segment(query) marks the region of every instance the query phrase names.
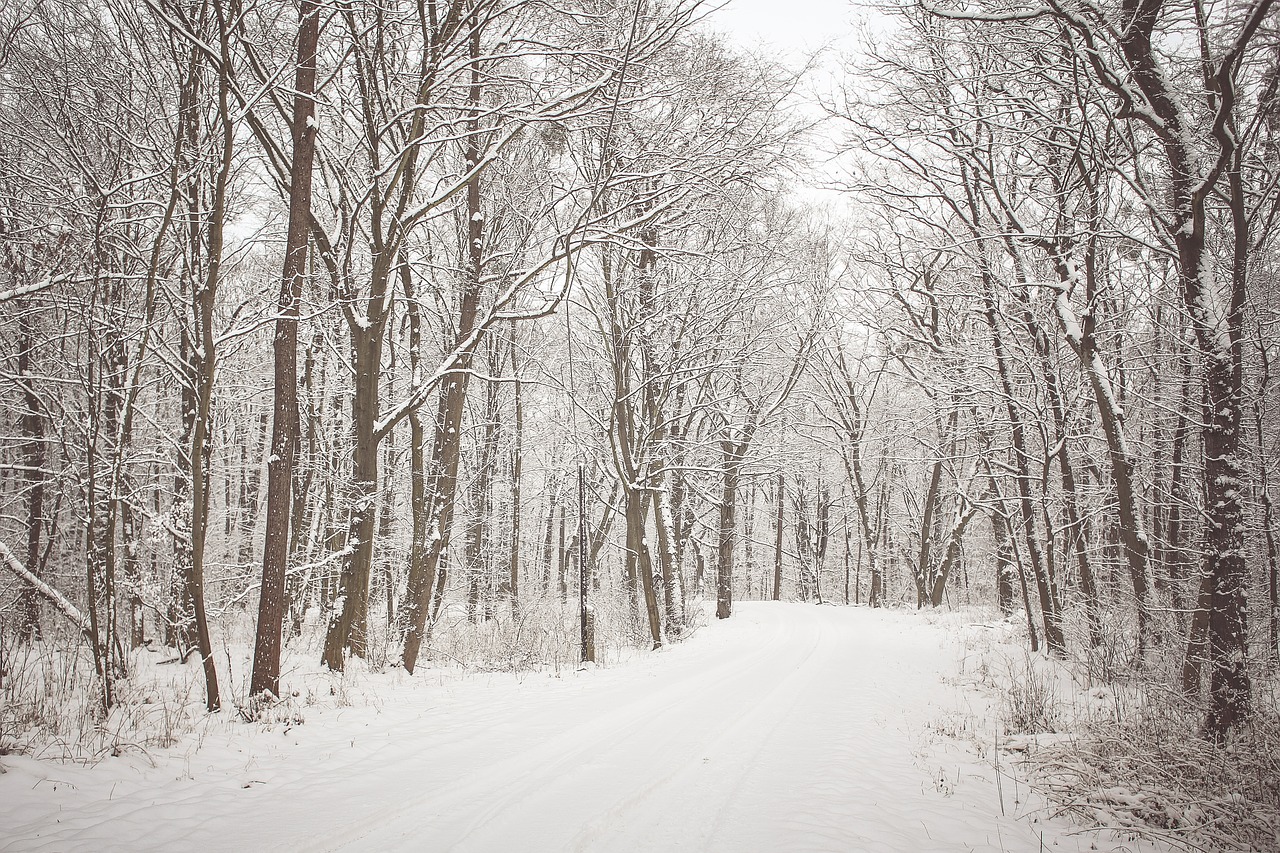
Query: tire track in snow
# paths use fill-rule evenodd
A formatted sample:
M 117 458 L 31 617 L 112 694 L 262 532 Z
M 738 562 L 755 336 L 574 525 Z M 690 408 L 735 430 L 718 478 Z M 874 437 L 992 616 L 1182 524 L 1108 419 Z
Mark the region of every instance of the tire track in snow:
M 401 845 L 426 842 L 429 850 L 502 849 L 565 849 L 560 846 L 533 846 L 526 828 L 515 822 L 514 833 L 520 842 L 513 847 L 494 847 L 475 837 L 497 820 L 512 825 L 512 811 L 527 811 L 519 806 L 555 782 L 569 778 L 570 769 L 581 770 L 622 743 L 638 743 L 637 734 L 687 705 L 698 702 L 698 693 L 713 692 L 734 680 L 757 679 L 761 653 L 777 668 L 786 668 L 795 657 L 794 635 L 807 626 L 796 620 L 766 620 L 767 631 L 750 635 L 750 644 L 735 644 L 727 650 L 674 647 L 662 653 L 657 663 L 656 692 L 636 699 L 626 695 L 636 689 L 636 673 L 626 666 L 614 672 L 622 681 L 590 697 L 590 706 L 604 705 L 603 713 L 593 718 L 577 703 L 567 703 L 568 728 L 548 741 L 453 780 L 448 780 L 360 818 L 359 822 L 302 849 L 302 853 L 317 853 L 396 850 Z M 494 713 L 494 722 L 512 726 L 512 734 L 519 734 L 521 709 L 512 707 L 506 720 Z M 819 643 L 815 634 L 803 656 L 807 660 Z M 612 698 L 630 700 L 620 707 L 609 705 Z M 423 755 L 424 764 L 431 765 L 432 755 Z
M 583 853 L 602 843 L 608 846 L 611 835 L 630 839 L 623 849 L 634 849 L 634 838 L 663 824 L 682 827 L 681 834 L 686 835 L 690 826 L 706 825 L 699 842 L 714 836 L 741 784 L 743 770 L 751 765 L 772 735 L 787 719 L 803 691 L 821 672 L 812 663 L 823 647 L 825 632 L 821 621 L 807 624 L 788 621 L 791 635 L 799 623 L 812 631 L 800 660 L 788 665 L 794 667 L 769 685 L 766 673 L 750 670 L 736 697 L 718 697 L 717 706 L 701 708 L 704 728 L 723 722 L 729 724 L 701 748 L 687 752 L 673 769 L 626 796 L 608 811 L 591 821 L 574 839 L 572 850 Z M 695 839 L 653 837 L 653 849 L 668 849 Z M 697 821 L 680 820 L 671 813 L 678 808 L 697 810 Z M 713 802 L 697 802 L 689 797 L 691 784 Z M 747 703 L 742 693 L 750 693 L 762 686 L 765 692 L 752 703 Z M 648 736 L 658 738 L 670 727 L 654 723 Z M 722 706 L 727 703 L 738 712 L 729 720 L 723 720 Z
M 898 612 L 751 602 L 695 639 L 616 667 L 550 677 L 473 676 L 434 687 L 425 682 L 393 684 L 378 706 L 331 713 L 287 738 L 269 732 L 186 756 L 191 763 L 174 785 L 180 753 L 148 770 L 139 762 L 75 771 L 87 790 L 46 797 L 11 834 L 0 828 L 0 849 L 52 853 L 72 851 L 335 851 L 648 853 L 693 850 L 699 853 L 1003 853 L 1038 850 L 1041 829 L 1055 852 L 1151 848 L 1073 835 L 1069 824 L 1037 825 L 1003 816 L 989 769 L 955 741 L 920 745 L 927 727 L 956 697 L 938 678 L 954 666 L 945 630 Z M 111 798 L 122 769 L 139 778 L 119 777 L 123 797 Z M 23 776 L 37 781 L 39 767 L 26 767 Z M 951 781 L 937 785 L 940 765 Z

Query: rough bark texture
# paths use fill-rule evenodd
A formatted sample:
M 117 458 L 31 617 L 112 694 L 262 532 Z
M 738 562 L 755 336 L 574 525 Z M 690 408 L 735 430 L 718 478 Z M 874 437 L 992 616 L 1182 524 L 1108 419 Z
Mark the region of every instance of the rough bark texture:
M 263 551 L 263 570 L 253 668 L 250 695 L 278 694 L 290 521 L 294 458 L 298 441 L 297 358 L 297 328 L 309 234 L 316 127 L 313 119 L 320 6 L 313 0 L 301 0 L 299 13 L 290 182 L 289 220 L 273 347 L 274 374 L 271 449 L 267 470 L 266 530 Z
M 579 576 L 579 617 L 581 662 L 595 662 L 595 640 L 594 617 L 589 604 L 590 570 L 588 561 L 586 513 L 586 487 L 583 469 L 579 464 L 578 473 L 578 526 L 577 541 Z
M 625 490 L 626 522 L 626 542 L 629 555 L 634 555 L 637 576 L 639 583 L 650 640 L 654 649 L 660 648 L 663 644 L 662 626 L 651 553 L 646 537 L 647 517 L 645 494 L 639 489 L 629 485 Z
M 204 598 L 204 559 L 209 516 L 211 452 L 212 402 L 217 370 L 215 316 L 218 289 L 221 282 L 225 220 L 228 208 L 228 187 L 232 165 L 234 133 L 230 107 L 230 79 L 229 34 L 221 2 L 214 4 L 218 27 L 221 63 L 218 74 L 219 167 L 213 183 L 213 195 L 207 223 L 207 260 L 206 275 L 193 294 L 193 316 L 197 345 L 192 354 L 196 409 L 190 454 L 192 464 L 191 561 L 187 581 L 187 597 L 193 607 L 196 637 L 206 684 L 206 706 L 211 712 L 220 709 L 220 695 Z
M 437 574 L 443 574 L 441 560 L 449 541 L 457 492 L 462 418 L 473 351 L 468 349 L 457 358 L 456 370 L 445 379 L 440 391 L 426 498 L 429 508 L 425 513 L 424 539 L 415 543 L 416 552 L 411 558 L 404 605 L 406 628 L 402 662 L 408 672 L 413 673 L 426 631 L 430 604 L 443 594 L 437 584 Z M 472 62 L 468 95 L 469 109 L 465 147 L 464 167 L 470 176 L 466 186 L 466 244 L 465 251 L 466 279 L 459 305 L 453 345 L 458 348 L 470 337 L 475 327 L 480 302 L 484 231 L 484 221 L 481 206 L 481 177 L 479 167 L 481 154 L 480 123 L 481 79 L 479 66 L 481 22 L 472 14 L 469 47 Z
M 785 488 L 784 475 L 780 473 L 776 477 L 775 494 L 776 506 L 774 520 L 773 586 L 772 591 L 773 601 L 781 600 L 785 510 Z
M 467 608 L 469 617 L 473 622 L 492 614 L 491 578 L 485 549 L 486 535 L 489 519 L 494 466 L 497 462 L 499 418 L 499 399 L 497 382 L 488 382 L 485 387 L 485 420 L 481 426 L 479 459 L 470 484 L 470 499 L 471 513 L 466 526 L 465 554 L 468 576 Z M 491 363 L 490 368 L 496 374 L 496 365 Z
M 1119 46 L 1131 76 L 1150 109 L 1135 115 L 1145 121 L 1161 145 L 1170 187 L 1168 234 L 1177 251 L 1180 289 L 1204 364 L 1204 402 L 1202 440 L 1207 523 L 1201 572 L 1208 595 L 1207 641 L 1210 670 L 1210 705 L 1204 726 L 1207 737 L 1217 740 L 1249 714 L 1251 686 L 1247 670 L 1247 613 L 1244 600 L 1247 577 L 1244 555 L 1243 494 L 1246 480 L 1241 455 L 1243 385 L 1242 328 L 1247 266 L 1248 224 L 1240 175 L 1233 111 L 1236 97 L 1234 73 L 1240 52 L 1256 32 L 1271 5 L 1267 0 L 1252 7 L 1226 56 L 1205 70 L 1214 113 L 1211 132 L 1218 150 L 1208 164 L 1200 164 L 1188 144 L 1195 127 L 1189 124 L 1152 41 L 1166 0 L 1122 0 L 1121 11 L 1127 23 L 1118 36 Z M 1206 243 L 1207 199 L 1226 173 L 1233 253 L 1226 305 L 1221 305 L 1220 282 Z
M 522 511 L 521 498 L 523 455 L 524 416 L 520 370 L 517 360 L 516 332 L 513 321 L 510 337 L 510 354 L 512 374 L 516 378 L 513 384 L 513 406 L 514 412 L 512 440 L 511 491 L 511 519 L 507 577 L 502 590 L 510 600 L 513 620 L 520 618 L 521 524 Z M 585 517 L 579 517 L 579 527 L 580 571 L 586 572 Z M 585 509 L 585 498 L 580 495 L 580 514 Z M 585 488 L 579 470 L 579 486 L 580 492 Z M 583 597 L 583 607 L 587 606 Z
M 739 482 L 740 457 L 741 446 L 730 440 L 721 440 L 721 449 L 723 469 L 721 475 L 721 498 L 719 503 L 718 542 L 716 577 L 716 617 L 723 620 L 731 616 L 733 599 L 734 554 L 736 523 L 736 500 Z
M 32 367 L 31 360 L 35 334 L 32 318 L 24 306 L 20 306 L 17 370 L 22 390 L 22 404 L 20 423 L 22 460 L 25 467 L 23 474 L 27 495 L 25 569 L 33 578 L 41 575 L 41 545 L 44 522 L 45 471 L 46 458 L 43 420 L 40 403 L 31 380 Z M 42 636 L 38 588 L 29 584 L 22 590 L 20 606 L 19 639 L 28 642 L 39 641 Z

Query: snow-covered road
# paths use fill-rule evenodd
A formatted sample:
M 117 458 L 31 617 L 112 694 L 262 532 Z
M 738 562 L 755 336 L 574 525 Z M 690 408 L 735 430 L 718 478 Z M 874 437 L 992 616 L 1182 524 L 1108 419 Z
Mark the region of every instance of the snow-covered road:
M 61 767 L 10 757 L 0 783 L 0 849 L 16 851 L 495 851 L 850 851 L 1029 851 L 1046 850 L 1089 850 L 1095 838 L 1073 834 L 1067 825 L 1014 819 L 1014 791 L 997 789 L 994 772 L 965 747 L 929 732 L 965 701 L 961 690 L 942 681 L 957 665 L 944 631 L 910 615 L 811 605 L 743 603 L 733 619 L 711 625 L 690 641 L 620 666 L 553 677 L 496 675 L 399 686 L 377 707 L 346 707 L 287 731 L 254 732 L 252 739 L 211 737 L 202 748 L 159 758 L 155 767 L 139 759 L 114 759 L 94 768 Z

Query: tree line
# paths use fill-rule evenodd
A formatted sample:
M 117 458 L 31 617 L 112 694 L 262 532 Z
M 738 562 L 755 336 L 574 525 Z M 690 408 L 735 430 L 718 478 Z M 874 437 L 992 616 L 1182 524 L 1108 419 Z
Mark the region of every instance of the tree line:
M 1233 10 L 1129 0 L 1102 5 L 935 4 L 898 10 L 894 35 L 841 69 L 837 95 L 799 109 L 801 74 L 715 36 L 697 3 L 263 0 L 110 0 L 91 9 L 59 2 L 13 3 L 0 16 L 0 349 L 4 358 L 0 454 L 0 625 L 20 641 L 80 650 L 110 708 L 136 648 L 159 642 L 201 662 L 208 709 L 223 705 L 215 647 L 226 624 L 251 623 L 256 642 L 247 702 L 279 695 L 282 648 L 309 630 L 322 637 L 322 663 L 336 672 L 383 641 L 412 673 L 444 612 L 474 623 L 528 620 L 534 604 L 561 601 L 555 619 L 578 624 L 584 660 L 607 602 L 635 644 L 657 648 L 686 634 L 704 592 L 724 619 L 740 596 L 923 607 L 988 600 L 1024 617 L 1031 647 L 1086 656 L 1106 672 L 1176 668 L 1189 696 L 1208 682 L 1205 733 L 1216 740 L 1248 717 L 1258 635 L 1274 661 L 1280 612 L 1271 492 L 1274 224 L 1277 210 L 1277 23 L 1269 1 Z M 818 174 L 807 161 L 815 137 L 839 150 L 820 170 L 845 201 L 833 208 L 792 190 Z

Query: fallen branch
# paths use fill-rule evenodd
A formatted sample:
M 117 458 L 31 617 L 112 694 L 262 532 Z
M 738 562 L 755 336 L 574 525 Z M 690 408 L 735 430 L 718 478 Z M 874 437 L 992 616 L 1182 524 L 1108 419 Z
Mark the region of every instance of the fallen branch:
M 27 569 L 4 543 L 0 542 L 0 560 L 15 574 L 33 587 L 52 604 L 57 610 L 77 627 L 86 639 L 94 644 L 95 640 L 90 621 L 77 607 L 58 591 Z

